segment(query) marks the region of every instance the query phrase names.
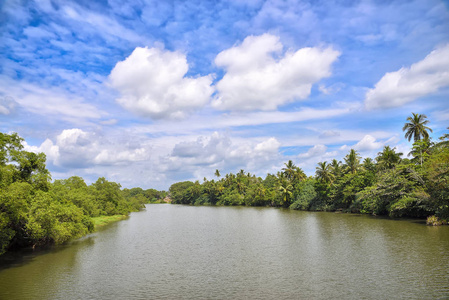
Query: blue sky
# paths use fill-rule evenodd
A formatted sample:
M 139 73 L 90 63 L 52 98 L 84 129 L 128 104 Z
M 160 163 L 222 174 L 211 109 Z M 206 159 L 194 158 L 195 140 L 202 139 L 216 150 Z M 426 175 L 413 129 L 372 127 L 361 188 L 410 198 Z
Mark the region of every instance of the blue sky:
M 317 162 L 343 158 L 353 147 L 364 157 L 374 157 L 387 144 L 407 155 L 412 144 L 404 139 L 402 125 L 412 112 L 428 115 L 435 140 L 447 131 L 449 116 L 449 3 L 440 0 L 394 1 L 279 1 L 275 0 L 227 1 L 125 1 L 32 1 L 2 1 L 0 16 L 0 131 L 7 133 L 16 132 L 26 140 L 25 149 L 46 153 L 48 167 L 54 179 L 82 176 L 89 183 L 102 176 L 128 187 L 167 189 L 173 182 L 211 178 L 217 168 L 223 173 L 237 172 L 241 169 L 261 176 L 278 171 L 290 159 L 309 175 L 313 175 Z

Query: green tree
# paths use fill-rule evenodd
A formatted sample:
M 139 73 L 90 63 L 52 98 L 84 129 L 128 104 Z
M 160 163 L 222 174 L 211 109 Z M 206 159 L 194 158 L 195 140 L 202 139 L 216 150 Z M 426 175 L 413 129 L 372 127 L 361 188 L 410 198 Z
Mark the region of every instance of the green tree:
M 442 141 L 437 144 L 440 146 L 447 146 L 445 147 L 449 146 L 449 134 L 447 133 L 445 134 L 444 134 L 438 139 Z M 449 130 L 449 127 L 446 128 Z
M 425 217 L 431 214 L 432 210 L 429 196 L 423 188 L 425 183 L 422 178 L 414 169 L 407 166 L 400 166 L 396 168 L 386 170 L 379 174 L 379 180 L 372 186 L 366 187 L 364 190 L 357 193 L 357 201 L 363 212 L 379 215 L 389 215 L 395 217 L 405 216 L 414 217 Z
M 351 149 L 344 159 L 344 160 L 346 164 L 346 171 L 352 174 L 355 174 L 360 168 L 360 160 L 361 158 L 357 151 L 353 149 Z
M 296 167 L 292 160 L 290 160 L 286 163 L 284 163 L 285 167 L 283 168 L 282 169 L 283 173 L 285 177 L 286 178 L 291 181 L 293 180 L 296 169 Z
M 401 156 L 404 154 L 400 152 L 397 153 L 395 150 L 397 148 L 390 148 L 389 146 L 385 146 L 382 152 L 379 152 L 377 158 L 376 156 L 376 160 L 380 169 L 391 169 L 395 167 L 401 160 Z
M 294 182 L 295 184 L 306 179 L 307 177 L 303 170 L 301 168 L 297 167 L 295 168 L 294 177 Z
M 449 147 L 438 147 L 432 151 L 432 152 L 428 159 L 424 161 L 423 168 L 426 186 L 426 191 L 430 194 L 433 207 L 438 217 L 449 220 Z
M 193 187 L 194 183 L 190 181 L 186 181 L 182 182 L 179 182 L 171 185 L 169 189 L 169 195 L 171 199 L 173 204 L 189 204 L 189 199 L 187 193 L 188 188 Z
M 335 178 L 336 178 L 340 177 L 343 171 L 342 167 L 342 163 L 336 159 L 333 159 L 331 162 L 331 171 Z
M 335 178 L 334 173 L 333 175 L 331 166 L 326 162 L 319 162 L 318 165 L 318 167 L 316 167 L 316 178 L 322 182 L 329 184 L 332 183 Z
M 421 167 L 423 165 L 423 161 L 427 158 L 429 157 L 432 144 L 430 140 L 428 139 L 421 139 L 423 140 L 418 140 L 413 143 L 413 145 L 412 149 L 408 155 L 412 155 L 413 156 L 413 160 L 411 161 L 418 161 Z
M 369 158 L 365 158 L 362 165 L 364 170 L 370 172 L 375 172 L 376 168 L 376 164 L 374 163 L 373 159 L 368 157 Z
M 409 116 L 407 119 L 408 122 L 405 123 L 402 130 L 405 131 L 405 138 L 409 141 L 413 138 L 414 142 L 423 139 L 421 138 L 428 139 L 429 135 L 428 131 L 432 132 L 432 129 L 426 126 L 430 121 L 426 120 L 427 116 L 423 114 L 418 114 L 412 113 L 412 116 Z
M 301 183 L 300 187 L 300 193 L 296 197 L 295 201 L 290 205 L 289 209 L 302 210 L 307 210 L 311 209 L 316 210 L 321 210 L 323 207 L 322 203 L 318 203 L 314 203 L 317 198 L 317 193 L 314 187 L 314 180 L 310 179 L 305 181 Z M 314 204 L 319 204 L 315 206 Z
M 278 190 L 280 194 L 280 205 L 286 207 L 290 206 L 293 194 L 293 187 L 288 180 L 281 180 L 280 184 L 279 185 Z
M 22 144 L 20 144 L 24 141 L 23 138 L 19 137 L 17 133 L 13 133 L 9 135 L 0 132 L 0 165 L 3 166 L 12 161 L 14 157 L 18 155 L 23 148 Z

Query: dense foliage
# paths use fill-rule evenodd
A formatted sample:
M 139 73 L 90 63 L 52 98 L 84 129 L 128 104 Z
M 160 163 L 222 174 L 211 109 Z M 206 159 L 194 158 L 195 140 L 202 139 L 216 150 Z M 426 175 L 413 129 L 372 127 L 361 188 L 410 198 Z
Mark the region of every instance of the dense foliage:
M 93 231 L 94 227 L 91 217 L 121 214 L 127 214 L 132 211 L 137 211 L 145 204 L 160 196 L 160 193 L 154 190 L 130 189 L 122 190 L 119 184 L 100 178 L 93 184 L 87 185 L 81 177 L 72 177 L 68 179 L 51 181 L 50 174 L 45 166 L 46 156 L 42 153 L 38 154 L 24 151 L 22 145 L 23 139 L 16 134 L 6 134 L 0 133 L 0 255 L 9 249 L 32 246 L 32 247 L 50 244 L 60 244 Z
M 263 179 L 241 170 L 236 174 L 230 173 L 222 177 L 218 169 L 215 173 L 217 180 L 209 180 L 205 178 L 203 183 L 187 181 L 173 184 L 169 190 L 172 203 L 179 204 L 206 205 L 232 205 L 288 207 L 299 210 L 320 210 L 333 211 L 337 210 L 378 215 L 388 215 L 392 217 L 414 217 L 425 218 L 433 215 L 432 220 L 447 220 L 449 216 L 449 156 L 448 133 L 441 137 L 438 142 L 432 142 L 426 132 L 431 129 L 425 126 L 428 122 L 425 115 L 413 114 L 413 118 L 407 118 L 408 123 L 403 127 L 407 139 L 415 138 L 410 159 L 406 158 L 394 148 L 387 146 L 374 158 L 362 158 L 355 149 L 351 149 L 342 162 L 335 159 L 330 162 L 318 162 L 315 177 L 307 177 L 290 159 L 277 174 L 269 174 Z

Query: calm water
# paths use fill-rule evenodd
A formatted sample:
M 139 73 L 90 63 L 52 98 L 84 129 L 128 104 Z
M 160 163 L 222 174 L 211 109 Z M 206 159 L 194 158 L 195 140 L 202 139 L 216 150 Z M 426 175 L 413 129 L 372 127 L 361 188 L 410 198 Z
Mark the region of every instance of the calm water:
M 400 221 L 345 214 L 302 212 L 267 208 L 197 207 L 169 205 L 148 205 L 146 211 L 133 213 L 129 219 L 110 225 L 103 230 L 63 247 L 37 253 L 26 252 L 3 257 L 0 262 L 0 299 L 253 299 L 449 299 L 449 227 L 430 227 L 410 221 Z

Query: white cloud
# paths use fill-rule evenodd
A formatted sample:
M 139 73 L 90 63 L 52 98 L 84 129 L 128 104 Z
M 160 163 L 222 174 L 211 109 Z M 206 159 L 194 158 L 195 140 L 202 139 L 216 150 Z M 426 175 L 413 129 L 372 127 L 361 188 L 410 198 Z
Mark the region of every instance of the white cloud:
M 31 112 L 39 115 L 56 117 L 67 120 L 94 119 L 100 118 L 104 113 L 92 105 L 86 102 L 84 98 L 58 87 L 47 88 L 39 86 L 35 84 L 11 79 L 0 75 L 0 92 L 14 98 L 19 105 L 25 109 Z M 3 106 L 1 102 L 0 106 Z
M 361 140 L 356 144 L 352 147 L 356 150 L 362 151 L 373 150 L 381 148 L 384 144 L 385 143 L 380 142 L 376 142 L 376 138 L 370 135 L 365 135 L 362 140 Z
M 278 150 L 280 146 L 280 144 L 278 140 L 276 138 L 272 137 L 260 143 L 255 146 L 255 151 L 262 153 L 262 152 L 271 153 L 276 153 Z
M 321 144 L 316 144 L 318 145 L 315 145 L 311 148 L 305 153 L 299 154 L 298 157 L 303 158 L 310 158 L 324 155 L 326 152 L 327 148 L 326 146 Z
M 327 130 L 323 132 L 319 135 L 319 138 L 323 138 L 336 137 L 340 136 L 341 134 L 340 132 L 333 130 Z
M 0 97 L 0 114 L 7 115 L 11 114 L 15 109 L 17 105 L 17 104 L 12 97 L 6 96 L 2 96 L 4 97 Z
M 330 95 L 338 93 L 341 89 L 345 87 L 346 86 L 342 83 L 337 83 L 326 87 L 325 85 L 321 84 L 318 87 L 319 91 L 326 95 Z
M 188 66 L 186 56 L 178 52 L 173 52 L 155 48 L 143 48 L 137 47 L 128 58 L 116 64 L 109 77 L 112 86 L 122 93 L 122 97 L 117 100 L 125 108 L 137 114 L 154 118 L 180 118 L 184 117 L 189 113 L 202 107 L 208 102 L 214 90 L 211 86 L 212 80 L 212 76 L 195 77 L 184 77 L 188 70 Z
M 243 169 L 252 173 L 265 174 L 271 170 L 273 163 L 280 159 L 279 150 L 280 143 L 273 137 L 262 139 L 232 139 L 226 134 L 215 132 L 208 137 L 200 137 L 195 140 L 181 142 L 175 145 L 171 155 L 164 158 L 161 164 L 165 166 L 168 176 L 176 176 L 181 172 L 198 175 L 196 179 L 201 179 L 208 174 L 213 174 L 216 168 L 225 173 L 234 172 L 239 169 Z
M 216 65 L 225 69 L 226 73 L 216 85 L 218 93 L 212 104 L 216 108 L 224 110 L 273 110 L 282 105 L 300 99 L 306 99 L 310 94 L 312 85 L 322 79 L 331 75 L 330 66 L 336 60 L 340 53 L 330 48 L 323 49 L 317 48 L 303 48 L 294 52 L 292 51 L 282 52 L 283 46 L 280 42 L 278 37 L 268 34 L 264 34 L 260 36 L 249 36 L 241 44 L 225 50 L 218 54 L 215 60 Z
M 443 87 L 449 86 L 449 44 L 448 44 L 433 51 L 422 60 L 413 64 L 409 68 L 404 67 L 395 72 L 387 73 L 383 76 L 373 89 L 368 90 L 366 94 L 365 103 L 366 108 L 370 109 L 392 107 L 397 107 L 413 101 L 418 98 L 423 97 L 432 93 Z
M 54 160 L 54 164 L 61 167 L 76 168 L 84 168 L 92 164 L 93 158 L 98 151 L 99 146 L 95 135 L 76 128 L 74 129 L 67 129 L 62 131 L 60 135 L 57 136 L 55 145 L 58 149 L 59 156 Z
M 120 163 L 125 162 L 135 162 L 142 161 L 148 158 L 148 154 L 145 148 L 139 148 L 131 150 L 118 151 L 115 149 L 105 149 L 100 152 L 94 159 L 94 163 L 99 164 L 108 165 Z
M 25 149 L 29 151 L 38 152 L 44 152 L 47 156 L 47 161 L 53 165 L 58 167 L 79 169 L 92 167 L 98 165 L 114 165 L 126 163 L 143 161 L 149 159 L 150 155 L 147 149 L 139 145 L 133 145 L 132 147 L 114 142 L 110 142 L 92 132 L 87 132 L 77 128 L 72 129 L 65 129 L 56 137 L 55 142 L 47 138 L 39 147 L 26 145 Z
M 136 43 L 142 42 L 143 38 L 133 31 L 123 26 L 116 20 L 105 15 L 93 12 L 93 11 L 85 9 L 75 4 L 71 3 L 70 5 L 65 5 L 57 12 L 68 19 L 71 19 L 82 24 L 77 24 L 74 29 L 82 31 L 100 33 L 103 38 L 107 40 L 114 41 L 118 39 Z
M 302 169 L 310 174 L 315 169 L 318 162 L 324 161 L 328 161 L 339 157 L 339 151 L 333 151 L 327 152 L 328 147 L 322 144 L 317 144 L 312 147 L 306 152 L 302 153 L 297 156 L 300 160 L 298 164 Z
M 313 120 L 321 120 L 345 115 L 351 112 L 351 109 L 341 108 L 334 108 L 322 110 L 305 108 L 298 111 L 288 112 L 275 111 L 265 112 L 235 112 L 228 114 L 222 114 L 218 115 L 214 114 L 198 114 L 185 119 L 174 122 L 167 120 L 161 120 L 152 124 L 139 125 L 135 126 L 133 130 L 143 134 L 157 134 L 184 135 L 188 133 L 201 132 L 208 131 L 206 132 L 226 130 L 232 128 L 239 129 L 240 126 L 254 126 L 272 124 L 282 124 L 292 122 L 305 122 Z M 346 139 L 353 140 L 359 138 L 352 136 L 353 132 L 344 134 Z M 314 137 L 319 144 L 328 142 L 318 142 L 318 135 L 325 130 L 320 130 Z M 341 134 L 338 131 L 337 137 Z

